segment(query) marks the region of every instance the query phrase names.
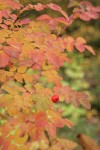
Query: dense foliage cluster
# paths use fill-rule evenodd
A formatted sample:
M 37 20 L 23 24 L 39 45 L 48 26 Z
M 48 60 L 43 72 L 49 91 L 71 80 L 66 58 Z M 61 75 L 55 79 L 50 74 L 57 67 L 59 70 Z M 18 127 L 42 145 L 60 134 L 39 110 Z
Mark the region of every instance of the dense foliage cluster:
M 66 54 L 72 52 L 76 49 L 81 53 L 87 50 L 95 56 L 95 53 L 91 46 L 87 45 L 85 39 L 81 37 L 74 38 L 67 35 L 63 37 L 61 34 L 60 25 L 64 23 L 65 28 L 69 27 L 73 22 L 74 20 L 79 18 L 85 21 L 88 21 L 92 19 L 96 19 L 99 17 L 100 7 L 94 7 L 90 2 L 84 1 L 79 3 L 74 1 L 69 3 L 68 7 L 75 7 L 72 13 L 69 17 L 66 12 L 62 10 L 62 8 L 57 5 L 52 3 L 44 5 L 39 3 L 35 5 L 29 4 L 27 6 L 23 6 L 20 2 L 12 0 L 0 0 L 0 107 L 3 108 L 3 113 L 5 120 L 2 124 L 0 128 L 0 143 L 2 150 L 21 149 L 27 149 L 32 146 L 32 142 L 42 137 L 44 131 L 48 132 L 49 136 L 54 137 L 56 134 L 56 129 L 61 128 L 65 126 L 72 127 L 73 123 L 69 120 L 65 118 L 62 118 L 63 111 L 59 108 L 56 108 L 57 103 L 62 103 L 64 100 L 66 104 L 73 103 L 73 105 L 77 107 L 81 104 L 86 108 L 90 109 L 90 104 L 88 100 L 88 97 L 85 93 L 76 91 L 67 86 L 62 86 L 62 78 L 59 74 L 59 68 L 66 62 L 70 63 L 71 61 Z M 61 17 L 53 18 L 45 14 L 42 15 L 33 20 L 31 20 L 28 18 L 23 19 L 21 16 L 26 12 L 32 9 L 37 11 L 41 11 L 48 8 L 56 12 L 61 12 Z

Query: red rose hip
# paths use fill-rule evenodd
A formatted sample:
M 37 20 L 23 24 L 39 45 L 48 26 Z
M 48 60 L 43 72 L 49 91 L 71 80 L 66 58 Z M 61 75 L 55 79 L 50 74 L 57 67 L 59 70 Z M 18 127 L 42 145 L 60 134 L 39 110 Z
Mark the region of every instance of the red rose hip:
M 51 100 L 53 101 L 51 102 L 57 103 L 59 100 L 59 96 L 56 94 L 53 95 Z

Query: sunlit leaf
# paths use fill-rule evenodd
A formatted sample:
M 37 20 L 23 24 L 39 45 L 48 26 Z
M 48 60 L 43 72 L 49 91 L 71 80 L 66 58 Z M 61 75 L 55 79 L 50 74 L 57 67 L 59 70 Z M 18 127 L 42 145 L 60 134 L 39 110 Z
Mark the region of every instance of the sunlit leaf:
M 17 68 L 17 72 L 20 73 L 25 73 L 25 72 L 27 69 L 27 67 L 25 66 L 21 66 Z
M 15 133 L 14 138 L 15 143 L 20 145 L 24 145 L 28 139 L 28 134 L 26 132 L 24 135 L 23 134 L 21 138 L 21 130 L 19 129 L 17 129 Z

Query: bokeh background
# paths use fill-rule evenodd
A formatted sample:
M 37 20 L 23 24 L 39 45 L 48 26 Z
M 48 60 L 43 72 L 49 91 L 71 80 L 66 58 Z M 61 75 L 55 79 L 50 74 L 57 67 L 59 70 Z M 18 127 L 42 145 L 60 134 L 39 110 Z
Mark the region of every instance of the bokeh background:
M 61 107 L 64 111 L 64 117 L 67 117 L 71 119 L 75 124 L 74 128 L 70 129 L 64 128 L 58 131 L 59 138 L 60 137 L 68 138 L 72 140 L 77 141 L 77 134 L 81 133 L 85 133 L 93 138 L 100 144 L 100 19 L 98 20 L 93 20 L 89 22 L 79 21 L 81 20 L 77 20 L 62 34 L 68 34 L 71 36 L 76 37 L 80 36 L 84 37 L 87 41 L 87 43 L 93 47 L 96 53 L 96 56 L 91 55 L 88 51 L 83 54 L 76 52 L 69 54 L 69 56 L 72 60 L 72 64 L 65 63 L 63 67 L 60 69 L 60 73 L 63 78 L 63 83 L 64 85 L 68 85 L 74 89 L 80 91 L 82 91 L 87 92 L 90 98 L 91 103 L 92 107 L 91 110 L 86 110 L 82 107 L 76 108 L 71 105 L 66 106 L 64 103 Z M 46 1 L 40 0 L 21 0 L 22 4 L 26 5 L 29 3 L 35 4 L 39 2 L 44 4 L 52 2 L 57 4 L 63 8 L 68 14 L 72 13 L 67 8 L 68 2 L 70 1 L 66 0 L 44 0 Z M 34 11 L 30 11 L 26 14 L 23 14 L 23 17 L 29 17 L 32 19 L 41 14 L 40 12 L 38 13 L 33 10 Z M 45 10 L 41 13 L 46 13 L 54 17 L 59 16 L 59 13 L 55 13 L 51 10 Z M 91 2 L 95 5 L 95 6 L 100 5 L 100 0 L 87 0 Z

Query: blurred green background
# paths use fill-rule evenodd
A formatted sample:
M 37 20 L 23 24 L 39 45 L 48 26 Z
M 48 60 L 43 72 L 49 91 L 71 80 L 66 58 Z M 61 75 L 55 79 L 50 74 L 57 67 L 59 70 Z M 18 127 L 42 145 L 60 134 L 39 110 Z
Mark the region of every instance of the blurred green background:
M 83 91 L 88 93 L 90 97 L 90 99 L 92 106 L 91 110 L 86 110 L 82 107 L 76 108 L 71 105 L 66 106 L 65 104 L 61 104 L 63 105 L 61 106 L 64 111 L 64 117 L 67 117 L 71 119 L 75 124 L 74 128 L 70 129 L 64 128 L 60 130 L 58 130 L 58 135 L 61 137 L 65 137 L 75 141 L 77 141 L 76 135 L 80 133 L 84 133 L 92 137 L 97 140 L 97 141 L 100 145 L 100 93 L 100 19 L 98 20 L 93 20 L 89 22 L 79 21 L 81 20 L 77 20 L 62 34 L 68 34 L 71 36 L 76 37 L 80 36 L 84 37 L 87 41 L 87 43 L 93 47 L 96 53 L 96 56 L 93 56 L 91 53 L 87 52 L 83 53 L 85 54 L 81 54 L 78 52 L 70 53 L 69 56 L 72 60 L 72 63 L 68 64 L 69 63 L 65 63 L 63 67 L 60 69 L 60 73 L 63 78 L 63 83 L 64 85 L 68 85 L 74 89 L 79 91 Z M 50 3 L 50 2 L 58 4 L 60 6 L 69 14 L 70 12 L 67 8 L 68 0 L 45 0 L 47 1 L 39 0 L 21 0 L 22 4 L 26 5 L 29 3 L 35 4 L 39 2 L 42 3 Z M 30 17 L 31 19 L 41 14 L 41 12 L 37 13 L 37 12 L 33 10 L 34 11 L 29 11 L 27 15 L 24 17 Z M 54 11 L 45 9 L 42 13 L 46 13 L 51 15 L 51 16 L 55 17 L 60 14 L 58 13 L 54 13 Z M 87 0 L 91 2 L 95 5 L 95 6 L 100 5 L 100 0 Z

